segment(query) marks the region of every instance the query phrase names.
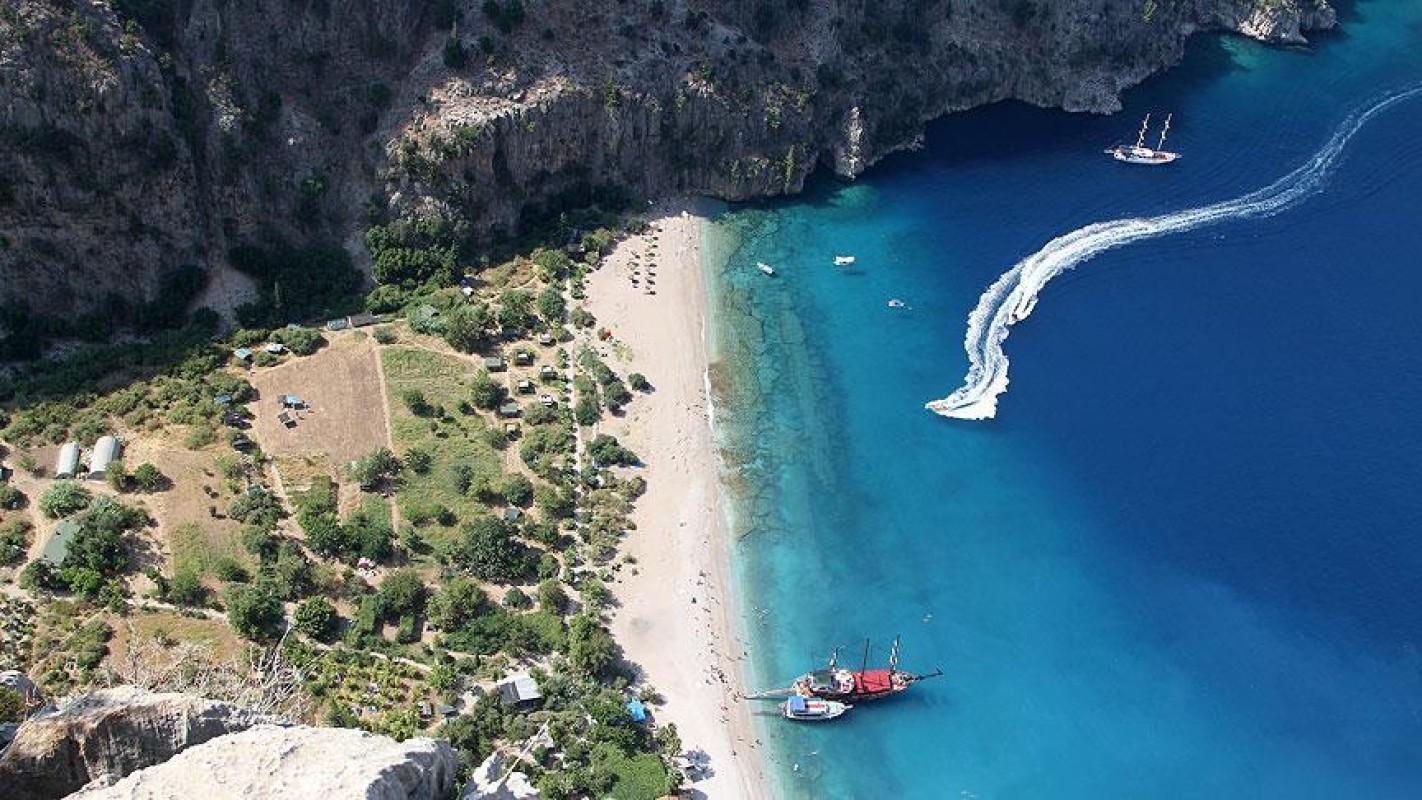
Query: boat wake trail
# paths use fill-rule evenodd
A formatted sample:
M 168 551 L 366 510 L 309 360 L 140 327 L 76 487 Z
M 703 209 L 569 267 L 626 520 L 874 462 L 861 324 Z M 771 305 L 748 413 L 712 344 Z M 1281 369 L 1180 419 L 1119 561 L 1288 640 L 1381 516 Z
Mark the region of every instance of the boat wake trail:
M 971 365 L 962 386 L 947 397 L 927 403 L 926 408 L 945 417 L 976 420 L 995 417 L 998 396 L 1007 390 L 1009 361 L 1002 347 L 1012 326 L 1028 316 L 1036 305 L 1038 295 L 1050 280 L 1105 251 L 1145 239 L 1196 229 L 1216 222 L 1262 217 L 1280 213 L 1321 190 L 1350 139 L 1375 117 L 1395 105 L 1422 94 L 1420 85 L 1384 97 L 1347 118 L 1318 152 L 1309 161 L 1268 186 L 1238 198 L 1153 217 L 1114 220 L 1091 224 L 1055 239 L 1037 252 L 1019 262 L 987 289 L 970 315 L 964 345 Z

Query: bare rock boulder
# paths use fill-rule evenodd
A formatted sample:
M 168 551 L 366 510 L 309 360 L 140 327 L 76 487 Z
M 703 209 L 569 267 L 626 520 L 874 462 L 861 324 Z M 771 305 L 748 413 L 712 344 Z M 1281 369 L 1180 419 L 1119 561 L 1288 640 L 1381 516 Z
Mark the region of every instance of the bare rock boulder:
M 347 798 L 373 800 L 442 800 L 452 795 L 458 762 L 446 741 L 420 738 L 399 742 L 389 738 L 351 729 L 261 725 L 187 749 L 164 763 L 140 770 L 108 786 L 93 785 L 73 796 L 78 800 L 163 800 L 192 797 L 286 800 Z
M 53 711 L 41 713 L 25 721 L 10 746 L 0 756 L 0 785 L 7 800 L 47 800 L 64 797 L 93 781 L 118 777 L 166 760 L 186 748 L 265 722 L 279 721 L 232 705 L 183 694 L 152 693 L 128 686 L 77 696 Z

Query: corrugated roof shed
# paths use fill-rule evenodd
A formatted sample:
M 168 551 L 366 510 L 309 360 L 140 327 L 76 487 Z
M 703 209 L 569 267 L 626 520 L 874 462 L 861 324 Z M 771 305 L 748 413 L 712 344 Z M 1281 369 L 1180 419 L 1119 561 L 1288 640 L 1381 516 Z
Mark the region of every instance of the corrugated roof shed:
M 55 478 L 72 478 L 77 474 L 80 456 L 80 449 L 77 442 L 68 442 L 61 447 L 56 465 Z

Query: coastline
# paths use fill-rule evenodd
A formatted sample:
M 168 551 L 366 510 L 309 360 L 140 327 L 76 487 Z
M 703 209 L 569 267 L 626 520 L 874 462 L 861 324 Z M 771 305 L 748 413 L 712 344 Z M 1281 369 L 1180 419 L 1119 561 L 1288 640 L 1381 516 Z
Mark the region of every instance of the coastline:
M 613 338 L 595 345 L 603 357 L 623 371 L 645 373 L 655 389 L 630 404 L 624 417 L 610 417 L 598 429 L 616 436 L 645 460 L 648 489 L 637 505 L 623 551 L 636 562 L 623 566 L 613 590 L 620 604 L 611 628 L 626 657 L 666 700 L 655 712 L 658 722 L 675 724 L 689 758 L 685 785 L 695 796 L 757 798 L 770 796 L 764 760 L 748 707 L 736 698 L 744 685 L 748 659 L 736 604 L 727 499 L 721 482 L 719 457 L 712 429 L 707 275 L 701 260 L 705 205 L 681 198 L 652 207 L 648 230 L 623 241 L 588 278 L 586 306 Z

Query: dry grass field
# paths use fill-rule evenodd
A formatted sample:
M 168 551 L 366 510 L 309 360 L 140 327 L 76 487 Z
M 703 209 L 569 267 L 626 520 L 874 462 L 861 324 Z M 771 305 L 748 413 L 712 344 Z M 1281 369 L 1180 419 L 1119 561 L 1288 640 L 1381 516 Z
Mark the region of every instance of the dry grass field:
M 254 416 L 250 433 L 268 455 L 274 457 L 279 469 L 301 463 L 300 474 L 292 476 L 300 486 L 315 472 L 324 472 L 336 478 L 344 465 L 380 447 L 389 446 L 384 398 L 381 387 L 380 360 L 374 344 L 361 332 L 328 335 L 331 344 L 309 357 L 292 359 L 274 368 L 255 370 L 249 378 L 260 398 L 248 407 Z M 289 428 L 277 419 L 281 409 L 280 396 L 289 394 L 299 396 L 309 407 L 296 413 L 297 423 Z

